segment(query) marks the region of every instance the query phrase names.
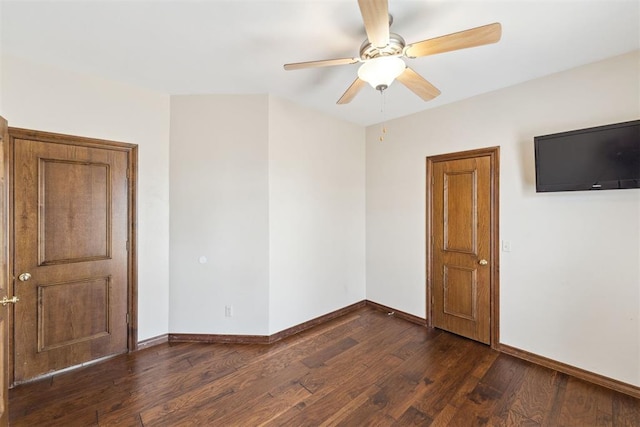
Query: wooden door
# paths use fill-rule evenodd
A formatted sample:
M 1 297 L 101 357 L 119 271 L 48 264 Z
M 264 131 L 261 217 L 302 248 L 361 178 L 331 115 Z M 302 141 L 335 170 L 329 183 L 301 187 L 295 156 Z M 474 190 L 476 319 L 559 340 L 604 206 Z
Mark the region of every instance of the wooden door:
M 127 151 L 58 135 L 11 129 L 13 156 L 13 186 L 14 258 L 15 293 L 21 302 L 15 309 L 14 338 L 14 382 L 19 383 L 55 371 L 128 350 L 129 282 L 129 224 L 130 210 L 128 172 L 129 159 Z
M 0 117 L 0 224 L 1 228 L 0 233 L 0 300 L 8 297 L 9 288 L 8 268 L 8 168 L 7 147 L 9 139 L 7 122 L 4 118 Z M 9 316 L 8 311 L 12 305 L 8 304 L 4 306 L 0 305 L 0 426 L 8 426 L 8 401 L 9 369 L 8 354 L 9 356 L 8 324 Z
M 432 326 L 452 332 L 486 344 L 492 344 L 492 328 L 495 324 L 493 305 L 498 303 L 494 298 L 497 264 L 496 244 L 497 240 L 497 149 L 487 152 L 482 150 L 428 158 L 431 187 L 429 192 L 430 222 L 429 227 L 431 246 L 429 252 L 429 289 Z

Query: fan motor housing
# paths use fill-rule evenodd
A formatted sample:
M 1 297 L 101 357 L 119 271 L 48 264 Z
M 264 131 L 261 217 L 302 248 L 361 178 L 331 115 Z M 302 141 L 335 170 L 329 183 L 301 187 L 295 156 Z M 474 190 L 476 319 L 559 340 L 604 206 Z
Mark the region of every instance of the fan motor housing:
M 372 45 L 368 39 L 363 42 L 360 48 L 360 58 L 363 60 L 367 60 L 379 57 L 388 56 L 398 56 L 402 55 L 406 44 L 404 39 L 400 35 L 393 33 L 389 33 L 389 42 L 386 46 L 381 48 Z

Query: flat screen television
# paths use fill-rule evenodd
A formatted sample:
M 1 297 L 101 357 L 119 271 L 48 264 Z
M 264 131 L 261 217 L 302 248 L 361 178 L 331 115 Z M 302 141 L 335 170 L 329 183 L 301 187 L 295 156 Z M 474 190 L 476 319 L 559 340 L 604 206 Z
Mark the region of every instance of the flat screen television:
M 640 188 L 640 120 L 534 137 L 536 176 L 536 192 L 542 192 L 619 189 Z

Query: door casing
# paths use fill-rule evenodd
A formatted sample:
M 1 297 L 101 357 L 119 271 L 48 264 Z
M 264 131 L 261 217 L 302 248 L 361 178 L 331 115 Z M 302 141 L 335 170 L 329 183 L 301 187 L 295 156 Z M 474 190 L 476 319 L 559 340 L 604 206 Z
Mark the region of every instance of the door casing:
M 36 140 L 47 143 L 73 145 L 90 148 L 96 148 L 126 152 L 128 160 L 128 198 L 129 208 L 127 221 L 129 238 L 127 302 L 129 316 L 127 328 L 127 348 L 130 353 L 137 349 L 137 258 L 137 187 L 138 147 L 134 144 L 90 138 L 33 130 L 9 127 L 9 140 L 7 146 L 9 189 L 9 216 L 7 233 L 9 240 L 8 270 L 9 274 L 9 292 L 13 295 L 15 288 L 16 273 L 14 271 L 14 250 L 15 236 L 13 228 L 14 220 L 13 208 L 14 200 L 14 148 L 16 139 L 25 139 Z M 9 328 L 10 333 L 9 348 L 9 361 L 10 385 L 14 385 L 14 371 L 15 361 L 13 355 L 13 333 L 15 324 L 14 319 L 10 319 Z
M 426 157 L 426 169 L 427 173 L 426 182 L 426 279 L 426 309 L 427 325 L 433 327 L 432 298 L 433 277 L 431 244 L 432 238 L 433 216 L 432 199 L 431 201 L 433 182 L 433 164 L 439 162 L 489 156 L 491 163 L 491 183 L 490 204 L 491 208 L 490 221 L 490 254 L 492 262 L 490 264 L 490 317 L 490 344 L 491 348 L 498 350 L 499 346 L 499 148 L 498 146 Z
M 9 251 L 7 231 L 8 233 L 8 164 L 7 149 L 9 137 L 8 130 L 8 125 L 7 120 L 0 116 L 0 228 L 0 297 L 7 297 L 9 285 L 8 264 L 8 253 Z M 10 312 L 12 312 L 11 303 L 7 307 L 0 306 L 0 427 L 8 426 L 8 403 L 9 371 L 9 329 L 8 325 L 10 317 Z

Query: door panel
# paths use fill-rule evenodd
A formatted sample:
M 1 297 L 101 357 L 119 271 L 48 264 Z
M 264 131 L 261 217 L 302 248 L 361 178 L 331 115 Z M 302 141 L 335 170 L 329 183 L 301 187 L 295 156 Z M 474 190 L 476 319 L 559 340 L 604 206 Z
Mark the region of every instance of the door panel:
M 16 276 L 28 272 L 30 278 L 16 280 L 15 291 L 22 304 L 15 312 L 14 382 L 22 382 L 44 374 L 106 356 L 127 351 L 128 273 L 128 155 L 125 151 L 14 138 L 14 271 Z
M 491 156 L 480 156 L 434 161 L 431 165 L 430 213 L 431 223 L 430 273 L 431 319 L 434 326 L 487 344 L 491 344 L 491 305 L 492 253 L 491 212 L 492 173 Z
M 445 314 L 455 316 L 473 321 L 477 321 L 477 275 L 475 269 L 471 269 L 453 266 L 444 265 L 443 280 L 444 296 L 443 309 Z
M 67 346 L 84 341 L 88 341 L 109 335 L 110 331 L 109 324 L 109 277 L 100 278 L 62 283 L 44 284 L 38 287 L 37 309 L 38 331 L 38 352 L 46 351 L 61 347 Z
M 40 159 L 40 192 L 44 215 L 40 215 L 40 265 L 60 263 L 79 262 L 94 259 L 108 259 L 110 255 L 110 191 L 110 167 L 106 164 L 72 162 L 47 159 Z M 85 236 L 92 236 L 87 240 Z
M 475 170 L 461 170 L 454 172 L 444 172 L 443 192 L 443 214 L 444 250 L 473 254 L 477 254 L 477 229 L 474 225 L 477 221 L 477 204 L 475 199 L 477 194 L 477 176 Z

